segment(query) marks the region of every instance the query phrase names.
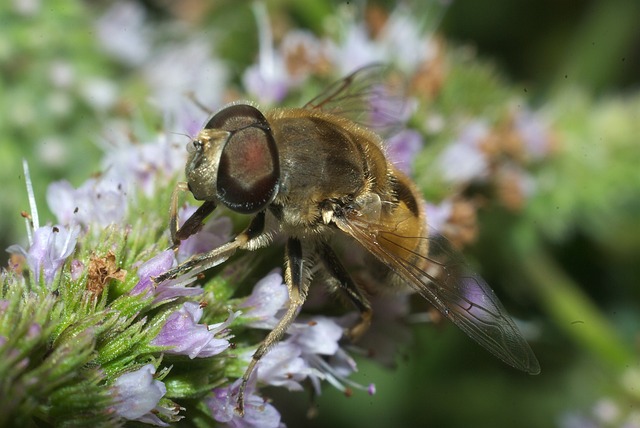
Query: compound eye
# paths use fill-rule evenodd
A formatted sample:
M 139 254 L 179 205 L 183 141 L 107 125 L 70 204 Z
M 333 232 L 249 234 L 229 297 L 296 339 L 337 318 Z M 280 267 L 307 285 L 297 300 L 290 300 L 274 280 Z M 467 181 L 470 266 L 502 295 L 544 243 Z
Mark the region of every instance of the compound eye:
M 193 140 L 188 143 L 187 142 L 186 149 L 187 153 L 192 154 L 202 150 L 202 142 L 198 140 Z
M 247 214 L 257 212 L 265 208 L 276 196 L 278 189 L 280 174 L 278 151 L 270 127 L 263 115 L 254 107 L 246 105 L 235 105 L 224 110 L 214 117 L 207 126 L 216 120 L 213 126 L 218 129 L 224 129 L 232 133 L 221 153 L 217 179 L 217 192 L 219 200 L 225 205 L 236 212 Z

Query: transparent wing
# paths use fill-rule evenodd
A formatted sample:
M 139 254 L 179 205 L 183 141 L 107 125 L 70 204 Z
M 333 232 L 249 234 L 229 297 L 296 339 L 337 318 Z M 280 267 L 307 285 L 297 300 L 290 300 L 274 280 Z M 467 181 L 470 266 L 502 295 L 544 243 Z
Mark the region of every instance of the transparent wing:
M 493 291 L 481 277 L 471 271 L 460 254 L 454 250 L 445 238 L 423 236 L 405 237 L 399 242 L 409 243 L 413 241 L 417 244 L 419 240 L 429 240 L 429 255 L 416 254 L 412 251 L 414 260 L 410 261 L 395 254 L 411 251 L 405 248 L 391 249 L 398 245 L 397 232 L 388 226 L 371 222 L 355 212 L 334 219 L 338 228 L 352 237 L 370 252 L 389 267 L 441 312 L 446 317 L 453 322 L 474 340 L 507 364 L 531 374 L 540 373 L 540 366 L 531 348 Z M 411 247 L 420 248 L 416 245 Z
M 303 106 L 304 108 L 312 110 L 316 109 L 333 114 L 345 117 L 370 129 L 384 137 L 388 137 L 398 132 L 411 114 L 411 107 L 406 94 L 405 81 L 396 74 L 390 66 L 383 64 L 375 63 L 358 69 L 347 76 L 331 84 L 316 97 Z

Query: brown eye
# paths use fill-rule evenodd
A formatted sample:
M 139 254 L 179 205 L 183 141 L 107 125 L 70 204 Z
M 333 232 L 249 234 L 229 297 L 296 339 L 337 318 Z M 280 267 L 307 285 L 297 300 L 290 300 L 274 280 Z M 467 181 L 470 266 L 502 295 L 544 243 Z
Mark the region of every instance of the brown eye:
M 280 172 L 278 154 L 274 139 L 268 123 L 262 114 L 252 106 L 246 105 L 234 105 L 220 112 L 209 121 L 207 127 L 226 130 L 232 132 L 222 152 L 218 169 L 217 184 L 217 192 L 219 200 L 230 209 L 242 213 L 253 213 L 261 210 L 272 201 L 278 190 Z

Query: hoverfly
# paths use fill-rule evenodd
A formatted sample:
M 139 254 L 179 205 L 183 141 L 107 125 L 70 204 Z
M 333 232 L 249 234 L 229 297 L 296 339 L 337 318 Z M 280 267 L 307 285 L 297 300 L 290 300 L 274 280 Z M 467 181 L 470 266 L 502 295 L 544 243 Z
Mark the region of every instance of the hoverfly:
M 236 212 L 253 216 L 247 228 L 231 241 L 206 253 L 195 256 L 156 278 L 156 283 L 175 278 L 187 272 L 196 274 L 224 262 L 239 249 L 254 250 L 270 244 L 271 232 L 265 226 L 267 220 L 278 225 L 275 232 L 285 234 L 285 280 L 289 295 L 289 306 L 277 325 L 258 347 L 244 375 L 238 398 L 238 410 L 242 415 L 244 389 L 257 363 L 270 347 L 281 339 L 305 302 L 311 280 L 311 266 L 319 265 L 360 312 L 360 320 L 348 333 L 355 340 L 366 331 L 372 319 L 372 310 L 363 287 L 354 281 L 332 248 L 332 236 L 344 235 L 365 249 L 371 259 L 368 264 L 382 284 L 389 286 L 404 284 L 412 288 L 473 339 L 507 364 L 531 374 L 536 374 L 541 370 L 534 353 L 490 287 L 478 276 L 470 272 L 463 260 L 449 246 L 445 240 L 429 236 L 422 197 L 416 186 L 385 157 L 381 136 L 346 116 L 352 108 L 350 102 L 372 91 L 368 82 L 380 66 L 369 66 L 358 70 L 333 85 L 302 108 L 276 108 L 263 112 L 248 104 L 233 104 L 216 113 L 187 147 L 189 154 L 185 170 L 187 182 L 178 183 L 172 195 L 170 225 L 172 241 L 176 245 L 200 229 L 205 218 L 220 204 Z M 188 191 L 204 202 L 178 230 L 177 210 L 179 194 Z

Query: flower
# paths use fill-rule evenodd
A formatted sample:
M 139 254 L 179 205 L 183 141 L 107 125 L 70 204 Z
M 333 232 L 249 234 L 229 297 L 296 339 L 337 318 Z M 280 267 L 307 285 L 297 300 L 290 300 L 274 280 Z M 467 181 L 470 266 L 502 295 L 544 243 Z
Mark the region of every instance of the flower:
M 301 382 L 311 374 L 311 368 L 302 355 L 302 348 L 294 343 L 288 341 L 278 343 L 265 355 L 261 358 L 258 366 L 256 370 L 257 381 L 263 384 L 275 386 L 284 387 L 291 391 L 298 391 L 303 389 Z M 250 352 L 242 357 L 248 362 L 251 358 L 253 352 Z
M 175 257 L 172 250 L 165 250 L 147 261 L 138 267 L 138 273 L 139 281 L 130 292 L 133 295 L 154 296 L 154 303 L 169 301 L 181 296 L 194 296 L 202 293 L 202 289 L 194 287 L 185 287 L 189 282 L 178 285 L 174 285 L 174 281 L 166 281 L 160 284 L 154 284 L 153 278 L 165 272 L 176 265 Z
M 148 57 L 150 52 L 149 31 L 145 26 L 146 14 L 144 8 L 137 3 L 128 1 L 115 2 L 97 22 L 97 33 L 98 39 L 106 51 L 118 58 L 127 64 L 136 66 L 142 64 Z
M 228 387 L 216 388 L 206 402 L 215 420 L 229 427 L 240 428 L 253 428 L 257 427 L 270 428 L 278 428 L 283 426 L 280 415 L 274 407 L 262 398 L 255 394 L 255 386 L 250 382 L 245 390 L 244 409 L 244 416 L 240 416 L 236 410 L 237 404 L 237 397 L 242 379 L 239 379 Z
M 155 372 L 155 368 L 152 364 L 148 364 L 139 368 L 138 370 L 123 374 L 116 379 L 113 386 L 115 391 L 116 401 L 114 408 L 115 412 L 124 419 L 135 420 L 142 422 L 159 426 L 170 426 L 158 418 L 152 411 L 158 409 L 158 404 L 160 400 L 166 393 L 166 388 L 163 382 L 152 379 Z
M 242 77 L 243 84 L 248 93 L 257 98 L 261 103 L 268 104 L 272 104 L 283 100 L 292 84 L 292 80 L 288 74 L 284 59 L 282 55 L 274 50 L 273 43 L 273 38 L 265 6 L 260 1 L 253 4 L 254 13 L 257 21 L 259 33 L 259 56 L 258 63 L 253 65 L 246 69 Z
M 408 175 L 411 175 L 413 161 L 422 148 L 424 143 L 421 134 L 414 130 L 410 130 L 406 129 L 394 135 L 387 140 L 387 155 L 394 165 L 401 171 Z
M 533 160 L 539 160 L 548 154 L 552 147 L 552 142 L 550 138 L 548 124 L 537 114 L 525 108 L 517 110 L 514 116 L 514 126 L 519 135 L 523 140 L 525 151 Z
M 60 223 L 67 225 L 72 224 L 79 224 L 87 227 L 92 224 L 100 226 L 121 223 L 125 216 L 128 204 L 122 181 L 112 176 L 102 176 L 102 177 L 89 179 L 76 189 L 66 180 L 55 182 L 49 185 L 46 196 L 49 207 Z
M 153 196 L 158 188 L 167 183 L 183 168 L 186 161 L 186 152 L 182 144 L 177 144 L 165 134 L 160 134 L 155 140 L 142 144 L 136 144 L 132 142 L 125 129 L 120 129 L 115 126 L 111 128 L 103 144 L 107 153 L 102 163 L 103 170 L 106 171 L 103 179 L 117 183 L 118 189 L 127 194 L 135 194 L 141 191 L 145 196 Z
M 252 292 L 238 308 L 249 308 L 243 313 L 242 317 L 251 321 L 247 325 L 256 328 L 272 329 L 278 323 L 279 319 L 276 315 L 280 310 L 284 308 L 288 300 L 288 291 L 281 274 L 279 270 L 272 272 L 259 281 L 254 287 Z
M 484 122 L 476 121 L 466 126 L 459 135 L 458 139 L 447 147 L 437 160 L 444 179 L 455 184 L 460 184 L 467 183 L 474 180 L 485 178 L 488 174 L 488 162 L 480 147 L 482 140 L 488 136 L 489 131 L 488 127 Z
M 41 227 L 35 230 L 33 236 L 33 243 L 27 252 L 20 245 L 12 245 L 6 250 L 11 253 L 24 255 L 31 270 L 34 274 L 36 283 L 40 280 L 41 273 L 44 273 L 44 280 L 47 285 L 51 284 L 55 276 L 66 260 L 74 251 L 80 231 L 78 226 L 70 228 L 59 225 L 54 226 L 47 226 Z
M 165 352 L 169 354 L 187 355 L 192 359 L 197 357 L 204 358 L 219 354 L 229 347 L 228 335 L 226 329 L 236 317 L 232 312 L 225 322 L 212 325 L 198 324 L 203 312 L 202 306 L 195 302 L 185 302 L 179 309 L 170 315 L 157 336 L 152 340 L 151 345 L 168 348 Z M 222 338 L 217 338 L 216 335 L 222 335 Z
M 143 74 L 151 89 L 151 101 L 165 114 L 165 128 L 193 135 L 199 131 L 208 116 L 221 105 L 228 78 L 228 71 L 226 66 L 220 61 L 211 56 L 213 47 L 209 38 L 201 37 L 193 37 L 188 40 L 165 45 L 147 60 L 144 65 Z M 204 111 L 189 97 L 197 95 L 197 101 L 205 106 L 210 111 Z
M 428 224 L 428 232 L 430 236 L 440 235 L 451 216 L 453 207 L 453 201 L 449 199 L 446 199 L 438 204 L 427 202 L 425 206 L 426 219 Z

